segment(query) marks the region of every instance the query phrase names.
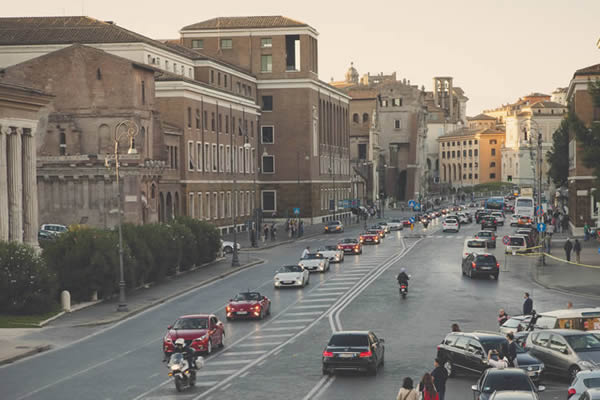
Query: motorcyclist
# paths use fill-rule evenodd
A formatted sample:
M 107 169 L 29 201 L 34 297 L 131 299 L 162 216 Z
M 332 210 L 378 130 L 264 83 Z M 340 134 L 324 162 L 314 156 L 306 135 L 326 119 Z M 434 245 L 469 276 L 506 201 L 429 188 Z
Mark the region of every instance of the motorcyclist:
M 182 338 L 178 338 L 174 344 L 174 349 L 173 353 L 181 353 L 186 361 L 188 362 L 189 367 L 193 369 L 197 369 L 195 353 L 195 350 L 189 346 L 185 346 L 185 340 Z
M 399 284 L 400 285 L 404 284 L 407 288 L 408 286 L 408 280 L 410 279 L 408 275 L 405 270 L 405 268 L 401 268 L 400 272 L 397 277 L 397 280 Z

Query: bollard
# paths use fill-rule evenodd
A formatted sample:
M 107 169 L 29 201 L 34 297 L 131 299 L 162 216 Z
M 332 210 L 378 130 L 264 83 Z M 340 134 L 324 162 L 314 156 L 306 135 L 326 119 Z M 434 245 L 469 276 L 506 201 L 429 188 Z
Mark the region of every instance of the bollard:
M 91 301 L 98 301 L 98 291 L 96 290 L 94 290 L 92 294 Z
M 63 311 L 67 312 L 71 312 L 71 299 L 69 291 L 65 290 L 61 292 L 61 304 Z

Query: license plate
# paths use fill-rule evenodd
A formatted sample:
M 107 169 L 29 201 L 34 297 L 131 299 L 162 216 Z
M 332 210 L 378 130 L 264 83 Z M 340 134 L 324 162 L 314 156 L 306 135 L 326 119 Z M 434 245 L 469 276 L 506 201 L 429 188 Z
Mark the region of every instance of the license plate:
M 372 239 L 368 238 L 364 240 L 367 241 L 369 242 L 373 240 Z
M 352 353 L 343 353 L 338 355 L 339 358 L 353 358 L 354 356 L 354 354 Z
M 492 267 L 481 267 L 482 270 L 488 270 L 492 269 Z
M 238 311 L 237 314 L 240 315 L 245 315 L 249 313 L 246 311 Z

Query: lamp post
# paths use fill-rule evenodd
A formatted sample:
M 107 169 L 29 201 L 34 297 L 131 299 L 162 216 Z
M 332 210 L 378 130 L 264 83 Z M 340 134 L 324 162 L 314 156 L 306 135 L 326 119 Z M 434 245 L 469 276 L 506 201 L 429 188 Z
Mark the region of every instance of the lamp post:
M 128 311 L 126 302 L 124 272 L 123 257 L 122 221 L 122 214 L 121 205 L 122 201 L 120 180 L 119 169 L 120 165 L 119 160 L 119 142 L 126 137 L 129 141 L 128 155 L 137 154 L 134 141 L 139 131 L 138 125 L 134 121 L 128 120 L 119 122 L 115 128 L 114 143 L 114 154 L 115 170 L 117 189 L 117 195 L 118 203 L 117 207 L 118 215 L 119 261 L 119 272 L 120 276 L 119 285 L 119 301 L 117 309 L 118 312 L 124 312 Z M 110 157 L 108 154 L 105 159 L 105 166 L 110 169 Z
M 543 170 L 542 172 L 543 165 L 542 142 L 543 138 L 539 126 L 535 120 L 529 119 L 529 135 L 527 139 L 533 172 L 533 182 L 535 187 L 537 182 L 537 207 L 534 207 L 535 219 L 537 223 L 543 222 L 541 202 L 541 195 L 543 188 Z M 541 231 L 538 236 L 539 240 L 537 245 L 541 245 L 543 239 L 542 236 L 546 234 Z M 542 250 L 540 263 L 545 264 L 545 256 Z M 527 127 L 524 127 L 522 132 L 527 133 Z M 533 131 L 537 134 L 535 139 L 533 136 Z M 535 156 L 535 163 L 534 160 L 534 152 L 536 152 Z M 537 138 L 537 143 L 534 142 Z

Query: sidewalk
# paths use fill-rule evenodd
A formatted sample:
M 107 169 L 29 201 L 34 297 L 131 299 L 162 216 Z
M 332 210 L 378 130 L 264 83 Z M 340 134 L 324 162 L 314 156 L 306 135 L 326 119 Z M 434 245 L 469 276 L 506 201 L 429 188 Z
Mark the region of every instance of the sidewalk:
M 240 256 L 241 267 L 231 268 L 231 257 L 220 259 L 191 271 L 183 273 L 162 283 L 133 291 L 127 293 L 128 312 L 116 312 L 118 298 L 112 299 L 75 312 L 65 314 L 49 323 L 42 328 L 32 329 L 0 329 L 0 365 L 9 363 L 49 349 L 54 345 L 51 341 L 33 340 L 27 337 L 36 332 L 36 337 L 44 337 L 40 333 L 47 329 L 75 327 L 92 327 L 116 322 L 128 318 L 152 307 L 191 290 L 241 270 L 264 262 L 248 253 Z

